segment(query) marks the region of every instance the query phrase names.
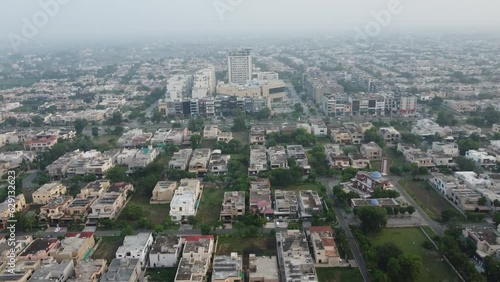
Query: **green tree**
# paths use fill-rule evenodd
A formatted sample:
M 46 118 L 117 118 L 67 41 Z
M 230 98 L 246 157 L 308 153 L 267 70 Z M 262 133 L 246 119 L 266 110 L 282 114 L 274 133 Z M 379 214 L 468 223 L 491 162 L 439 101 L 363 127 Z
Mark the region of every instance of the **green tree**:
M 390 259 L 393 258 L 397 258 L 403 254 L 403 251 L 397 246 L 394 243 L 390 242 L 376 247 L 375 250 L 376 258 L 378 267 L 383 270 L 386 271 L 388 270 L 388 264 Z
M 202 131 L 205 125 L 204 124 L 204 120 L 199 116 L 198 116 L 190 119 L 188 125 L 188 130 L 192 131 L 193 132 L 198 132 Z
M 380 147 L 384 147 L 385 145 L 383 137 L 380 134 L 377 129 L 378 128 L 373 127 L 365 131 L 364 136 L 364 143 L 368 143 L 372 142 L 377 143 Z
M 441 218 L 443 222 L 447 222 L 453 219 L 459 218 L 461 215 L 456 210 L 452 209 L 446 209 L 441 212 Z
M 411 215 L 416 211 L 414 207 L 410 205 L 411 206 L 407 206 L 406 209 L 406 210 L 409 214 L 410 215 Z
M 84 129 L 87 125 L 88 124 L 87 120 L 83 119 L 77 119 L 76 121 L 75 119 L 74 126 L 75 130 L 78 135 L 82 134 L 82 133 Z
M 477 204 L 481 206 L 485 206 L 487 203 L 487 198 L 484 196 L 483 196 L 478 200 Z
M 199 146 L 201 142 L 202 138 L 199 134 L 193 134 L 190 139 L 190 141 L 192 149 L 197 149 Z
M 41 116 L 37 115 L 36 115 L 32 117 L 31 116 L 31 120 L 33 124 L 33 126 L 37 127 L 41 127 L 43 124 L 44 120 Z
M 134 230 L 130 225 L 126 225 L 125 228 L 123 228 L 120 234 L 120 237 L 123 238 L 126 236 L 132 235 L 134 234 Z
M 357 208 L 357 216 L 361 221 L 361 226 L 362 230 L 366 233 L 374 233 L 378 232 L 387 225 L 387 211 L 383 208 L 375 206 L 366 206 Z
M 138 205 L 133 203 L 130 203 L 123 209 L 122 214 L 122 215 L 125 219 L 130 220 L 137 220 L 143 216 L 144 215 L 144 211 L 142 207 Z
M 267 107 L 264 108 L 260 110 L 256 113 L 256 118 L 259 120 L 268 120 L 271 115 L 271 110 Z
M 97 137 L 99 134 L 99 128 L 97 127 L 92 127 L 91 131 L 92 135 L 92 136 Z
M 471 139 L 472 138 L 463 138 L 465 139 L 461 139 L 457 142 L 460 152 L 460 154 L 464 155 L 465 153 L 466 152 L 470 150 L 475 150 L 479 149 L 480 145 L 480 143 Z
M 105 174 L 105 176 L 109 181 L 113 183 L 118 182 L 124 182 L 128 181 L 128 178 L 126 172 L 127 172 L 127 168 L 122 166 L 115 166 L 112 168 L 107 170 Z
M 87 174 L 84 176 L 83 177 L 83 182 L 92 182 L 96 180 L 97 180 L 97 176 L 95 174 L 91 173 L 92 174 Z
M 15 126 L 16 125 L 18 121 L 17 118 L 13 117 L 9 117 L 5 120 L 6 122 L 6 123 L 12 126 Z
M 124 130 L 125 129 L 121 126 L 115 126 L 115 128 L 113 130 L 113 135 L 120 136 L 123 134 Z
M 245 115 L 242 111 L 238 111 L 236 115 L 233 120 L 233 125 L 231 129 L 234 132 L 239 132 L 243 131 L 247 129 L 245 117 Z
M 486 273 L 487 282 L 496 282 L 500 281 L 500 263 L 498 260 L 491 256 L 487 256 L 484 261 L 485 275 Z
M 157 124 L 161 122 L 162 116 L 161 112 L 158 110 L 154 110 L 152 114 L 151 120 L 152 122 Z
M 164 230 L 164 229 L 163 225 L 159 224 L 158 224 L 154 226 L 154 229 L 155 233 L 159 234 L 163 232 Z

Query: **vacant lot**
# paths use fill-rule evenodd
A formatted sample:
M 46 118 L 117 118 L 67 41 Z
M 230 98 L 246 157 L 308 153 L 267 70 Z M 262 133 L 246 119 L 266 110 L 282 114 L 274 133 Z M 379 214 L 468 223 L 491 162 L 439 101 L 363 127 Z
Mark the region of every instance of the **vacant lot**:
M 98 247 L 95 251 L 92 256 L 93 259 L 106 259 L 109 264 L 115 257 L 115 253 L 122 244 L 124 242 L 117 237 L 100 237 L 101 241 Z
M 424 282 L 431 281 L 458 281 L 458 278 L 446 262 L 442 261 L 441 255 L 436 251 L 423 249 L 422 245 L 427 239 L 419 228 L 384 228 L 381 233 L 370 237 L 373 246 L 378 246 L 387 243 L 394 243 L 406 253 L 411 253 L 420 256 L 422 259 L 422 266 L 420 275 L 418 281 Z
M 310 190 L 312 190 L 317 192 L 320 194 L 326 193 L 326 189 L 325 188 L 321 183 L 308 182 L 305 182 L 301 183 L 296 183 L 296 184 L 285 187 L 274 186 L 273 189 L 278 189 L 290 191 Z
M 174 281 L 177 269 L 176 267 L 171 267 L 173 268 L 164 268 L 150 269 L 148 268 L 146 272 L 146 278 L 147 276 L 149 282 L 157 282 L 170 281 Z
M 340 267 L 338 268 L 316 268 L 318 278 L 319 282 L 359 282 L 363 281 L 363 280 L 358 268 L 349 268 L 345 267 L 345 268 Z
M 234 139 L 240 141 L 242 145 L 250 143 L 249 142 L 249 139 L 248 132 L 244 131 L 246 132 L 233 132 L 233 137 Z
M 234 235 L 225 235 L 223 236 L 218 236 L 217 243 L 217 255 L 229 255 L 233 252 L 237 252 L 239 255 L 243 255 L 243 266 L 245 270 L 248 266 L 248 254 L 254 254 L 257 256 L 276 256 L 276 240 L 275 236 L 268 235 L 264 235 L 261 237 L 244 238 Z
M 427 215 L 435 220 L 440 220 L 441 216 L 441 212 L 448 209 L 454 209 L 454 207 L 436 191 L 430 187 L 428 185 L 425 181 L 417 181 L 413 180 L 403 179 L 398 182 L 401 186 L 419 205 L 425 211 Z
M 132 198 L 129 202 L 137 205 L 141 207 L 144 212 L 144 216 L 150 220 L 153 225 L 161 224 L 165 224 L 166 219 L 168 214 L 169 216 L 170 206 L 167 204 L 160 204 L 150 205 L 149 202 L 150 198 L 140 193 L 137 193 L 132 196 Z M 128 221 L 132 227 L 137 227 L 139 219 L 134 221 Z M 124 219 L 121 215 L 118 219 Z
M 204 187 L 196 217 L 198 225 L 205 224 L 213 227 L 220 217 L 220 212 L 223 200 L 224 195 L 224 191 L 222 188 L 208 187 Z

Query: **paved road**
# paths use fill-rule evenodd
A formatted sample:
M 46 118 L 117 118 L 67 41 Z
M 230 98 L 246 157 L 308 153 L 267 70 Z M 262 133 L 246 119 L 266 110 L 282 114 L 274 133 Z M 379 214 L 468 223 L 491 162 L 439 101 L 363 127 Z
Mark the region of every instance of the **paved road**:
M 53 237 L 64 236 L 67 232 L 52 232 L 36 231 L 38 232 L 17 233 L 18 236 L 22 236 L 29 235 L 40 237 L 46 237 L 48 236 Z M 161 234 L 176 235 L 197 235 L 201 234 L 201 230 L 192 229 L 194 230 L 164 230 Z M 97 231 L 93 234 L 97 237 L 107 237 L 120 236 L 121 230 L 113 230 L 111 231 Z M 238 231 L 235 229 L 218 229 L 214 232 L 218 235 L 231 234 Z M 269 233 L 273 231 L 279 232 L 288 230 L 285 228 L 264 228 L 260 230 L 264 233 Z M 152 232 L 153 234 L 154 230 L 136 230 L 136 233 L 143 232 Z
M 25 188 L 37 187 L 37 185 L 32 184 L 32 182 L 35 178 L 37 175 L 37 170 L 31 170 L 25 173 L 29 175 L 21 181 L 24 189 Z
M 439 235 L 443 235 L 446 228 L 439 223 L 431 219 L 423 210 L 413 199 L 399 184 L 398 181 L 402 178 L 394 176 L 389 176 L 389 178 L 391 182 L 399 193 L 406 198 L 406 199 L 411 205 L 415 207 L 416 210 L 421 216 L 428 225 Z
M 334 207 L 340 225 L 345 232 L 349 241 L 349 245 L 352 251 L 354 258 L 362 276 L 365 282 L 370 281 L 370 274 L 366 266 L 366 264 L 359 248 L 350 230 L 349 225 L 346 220 L 344 212 L 336 203 Z M 333 187 L 339 183 L 339 180 L 336 180 L 328 178 L 317 178 L 327 189 L 328 196 L 333 199 L 334 198 L 333 193 Z

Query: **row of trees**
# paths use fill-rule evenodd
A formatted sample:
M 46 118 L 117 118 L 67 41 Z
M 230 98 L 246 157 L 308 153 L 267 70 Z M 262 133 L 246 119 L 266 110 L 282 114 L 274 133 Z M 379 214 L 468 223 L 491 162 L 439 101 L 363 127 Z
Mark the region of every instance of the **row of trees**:
M 316 135 L 309 133 L 303 128 L 299 128 L 290 134 L 291 133 L 278 132 L 274 132 L 267 135 L 267 146 L 274 146 L 278 143 L 284 143 L 291 144 L 296 143 L 305 146 L 313 146 L 316 142 Z

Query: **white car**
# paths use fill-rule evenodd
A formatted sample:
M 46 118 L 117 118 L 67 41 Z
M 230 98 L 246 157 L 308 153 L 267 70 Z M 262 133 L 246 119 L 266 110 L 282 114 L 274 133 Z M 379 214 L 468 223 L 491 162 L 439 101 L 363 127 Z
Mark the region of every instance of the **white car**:
M 60 227 L 56 227 L 58 228 L 55 228 L 54 232 L 58 232 L 62 229 Z

